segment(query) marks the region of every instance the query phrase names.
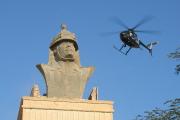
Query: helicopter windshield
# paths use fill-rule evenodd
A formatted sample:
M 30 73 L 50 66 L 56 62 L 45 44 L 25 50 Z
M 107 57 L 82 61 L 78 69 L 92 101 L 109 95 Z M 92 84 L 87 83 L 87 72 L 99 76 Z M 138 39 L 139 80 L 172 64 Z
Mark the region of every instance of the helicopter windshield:
M 130 33 L 130 37 L 133 39 L 137 39 L 137 35 L 134 33 Z

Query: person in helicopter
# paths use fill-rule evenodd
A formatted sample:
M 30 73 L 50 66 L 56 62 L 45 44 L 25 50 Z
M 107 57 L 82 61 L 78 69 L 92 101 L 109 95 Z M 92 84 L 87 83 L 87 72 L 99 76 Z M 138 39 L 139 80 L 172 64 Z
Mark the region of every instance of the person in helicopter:
M 129 34 L 129 40 L 132 40 L 137 41 L 135 42 L 139 44 L 139 41 L 136 34 L 131 32 Z

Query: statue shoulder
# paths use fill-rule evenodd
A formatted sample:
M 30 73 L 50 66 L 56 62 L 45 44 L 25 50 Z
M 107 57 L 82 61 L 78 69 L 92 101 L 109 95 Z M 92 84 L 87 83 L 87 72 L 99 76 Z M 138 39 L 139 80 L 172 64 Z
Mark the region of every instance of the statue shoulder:
M 84 71 L 87 76 L 88 79 L 93 73 L 95 69 L 95 67 L 91 66 L 89 67 L 81 67 L 81 68 L 83 71 L 83 73 Z
M 44 69 L 48 69 L 49 67 L 49 65 L 47 64 L 37 64 L 36 66 L 39 70 Z
M 42 73 L 45 73 L 51 70 L 52 70 L 56 69 L 51 65 L 45 64 L 37 64 L 36 66 L 38 70 Z

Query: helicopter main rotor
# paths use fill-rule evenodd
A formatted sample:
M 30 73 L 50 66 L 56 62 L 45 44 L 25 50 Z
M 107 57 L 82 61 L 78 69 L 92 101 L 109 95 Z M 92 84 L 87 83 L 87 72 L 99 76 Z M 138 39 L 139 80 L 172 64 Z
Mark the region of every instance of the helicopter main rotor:
M 148 16 L 150 17 L 146 17 L 144 18 L 135 25 L 134 27 L 130 28 L 122 21 L 117 17 L 112 17 L 111 20 L 117 24 L 121 26 L 129 31 L 136 32 L 146 33 L 151 34 L 160 33 L 158 31 L 144 30 L 136 30 L 136 29 L 147 22 L 148 22 L 154 18 L 152 17 Z

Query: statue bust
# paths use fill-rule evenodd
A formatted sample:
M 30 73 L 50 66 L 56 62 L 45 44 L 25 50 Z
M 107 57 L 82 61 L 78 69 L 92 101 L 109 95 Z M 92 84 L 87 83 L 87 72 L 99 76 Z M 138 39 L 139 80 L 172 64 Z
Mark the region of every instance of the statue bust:
M 50 46 L 49 53 L 49 59 L 48 64 L 38 64 L 37 67 L 40 71 L 44 78 L 46 83 L 46 88 L 47 96 L 49 97 L 70 98 L 76 98 L 81 99 L 88 79 L 94 70 L 94 68 L 92 67 L 81 67 L 78 49 L 78 45 L 76 41 L 76 38 L 74 34 L 68 31 L 66 25 L 61 25 L 61 31 L 53 40 Z

